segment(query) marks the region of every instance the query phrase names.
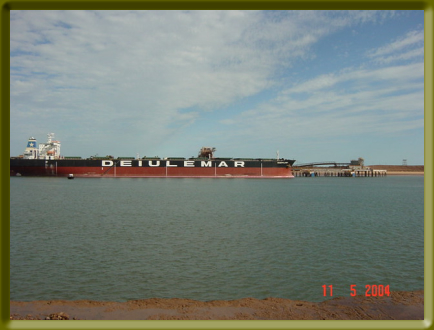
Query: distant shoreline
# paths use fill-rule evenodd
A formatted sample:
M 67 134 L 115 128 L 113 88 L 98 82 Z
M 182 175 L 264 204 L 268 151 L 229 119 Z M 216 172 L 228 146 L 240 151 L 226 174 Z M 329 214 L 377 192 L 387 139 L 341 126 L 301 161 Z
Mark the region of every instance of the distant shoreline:
M 410 166 L 402 165 L 369 165 L 366 167 L 368 167 L 375 170 L 387 170 L 387 175 L 404 175 L 402 176 L 409 175 L 424 175 L 424 165 L 408 165 Z
M 84 300 L 74 301 L 59 300 L 22 302 L 10 301 L 10 320 L 43 320 L 47 319 L 94 320 L 368 320 L 424 320 L 424 291 L 392 291 L 389 297 L 367 297 L 360 295 L 353 297 L 339 297 L 320 302 L 299 301 L 281 298 L 267 298 L 263 299 L 249 298 L 230 300 L 200 301 L 180 298 L 164 299 L 156 298 L 123 302 L 108 302 Z
M 411 176 L 424 176 L 424 165 L 409 166 L 395 165 L 366 165 L 365 168 L 368 168 L 372 170 L 386 170 L 388 175 Z M 323 168 L 317 167 L 319 168 L 311 167 L 306 167 L 302 169 L 308 170 L 315 171 L 319 169 L 323 170 L 328 168 Z M 333 167 L 330 168 L 333 169 Z
M 392 171 L 387 171 L 387 175 L 407 176 L 424 176 L 424 172 L 414 172 L 410 171 L 406 172 Z

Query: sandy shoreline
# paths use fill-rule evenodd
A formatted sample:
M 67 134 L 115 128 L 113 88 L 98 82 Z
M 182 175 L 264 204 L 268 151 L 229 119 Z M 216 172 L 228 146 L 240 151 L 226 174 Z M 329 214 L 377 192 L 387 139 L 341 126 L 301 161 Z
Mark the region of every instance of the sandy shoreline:
M 387 175 L 424 175 L 424 165 L 370 165 L 367 167 L 369 167 L 375 170 L 387 170 Z
M 361 296 L 336 298 L 317 303 L 278 298 L 268 298 L 264 299 L 246 298 L 228 301 L 223 300 L 202 302 L 194 300 L 174 298 L 170 299 L 150 299 L 121 302 L 102 302 L 85 300 L 75 301 L 68 301 L 60 300 L 52 301 L 10 302 L 10 314 L 11 320 L 35 319 L 104 320 L 369 320 L 424 320 L 424 291 L 419 291 L 401 291 L 391 292 L 390 297 L 369 297 Z
M 405 172 L 399 171 L 389 171 L 388 170 L 387 175 L 399 175 L 406 176 L 404 175 L 415 176 L 424 176 L 424 172 L 419 172 L 409 171 Z

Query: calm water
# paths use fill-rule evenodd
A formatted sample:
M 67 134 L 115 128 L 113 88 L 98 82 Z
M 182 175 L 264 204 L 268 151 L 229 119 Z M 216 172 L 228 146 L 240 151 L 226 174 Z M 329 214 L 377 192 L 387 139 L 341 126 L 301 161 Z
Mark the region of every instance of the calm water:
M 389 177 L 379 178 L 296 178 L 291 180 L 243 179 L 100 179 L 32 178 L 10 178 L 11 207 L 10 226 L 11 300 L 83 299 L 121 301 L 151 298 L 187 298 L 201 300 L 278 297 L 314 301 L 324 300 L 322 284 L 333 285 L 333 297 L 350 295 L 350 284 L 357 284 L 358 294 L 363 294 L 366 283 L 389 285 L 391 290 L 408 290 L 423 289 L 423 235 L 424 231 L 423 204 L 423 176 Z

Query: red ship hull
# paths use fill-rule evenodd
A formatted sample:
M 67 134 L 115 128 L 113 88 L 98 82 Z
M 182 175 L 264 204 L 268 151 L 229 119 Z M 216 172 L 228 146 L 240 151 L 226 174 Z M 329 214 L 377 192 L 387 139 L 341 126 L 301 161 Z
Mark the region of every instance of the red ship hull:
M 146 168 L 146 170 L 139 168 L 118 168 L 107 173 L 103 170 L 90 167 L 66 167 L 58 168 L 57 173 L 55 169 L 48 172 L 44 167 L 35 167 L 31 169 L 17 168 L 11 171 L 10 176 L 16 176 L 19 172 L 19 175 L 30 176 L 67 176 L 72 173 L 76 177 L 145 177 L 150 177 L 191 178 L 239 178 L 243 177 L 248 178 L 292 178 L 294 177 L 291 169 L 281 168 L 267 168 L 262 169 L 262 174 L 260 168 L 249 168 L 248 171 L 236 168 L 215 169 L 193 168 L 192 169 L 180 168 L 176 169 L 172 168 Z

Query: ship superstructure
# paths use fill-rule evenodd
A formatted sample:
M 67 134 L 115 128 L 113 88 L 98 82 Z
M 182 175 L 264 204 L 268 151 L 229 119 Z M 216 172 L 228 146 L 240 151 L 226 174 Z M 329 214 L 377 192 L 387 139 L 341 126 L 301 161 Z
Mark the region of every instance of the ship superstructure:
M 59 141 L 54 140 L 54 133 L 47 133 L 47 143 L 40 143 L 38 148 L 37 141 L 34 137 L 29 138 L 26 149 L 23 154 L 23 159 L 45 159 L 49 160 L 60 159 L 60 149 L 61 145 Z
M 60 149 L 61 145 L 59 141 L 53 139 L 54 137 L 54 133 L 50 133 L 46 135 L 48 138 L 46 143 L 43 143 L 39 144 L 39 159 L 51 159 L 51 160 L 60 158 Z

